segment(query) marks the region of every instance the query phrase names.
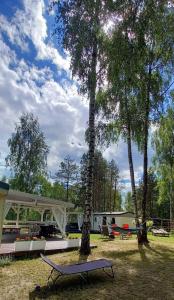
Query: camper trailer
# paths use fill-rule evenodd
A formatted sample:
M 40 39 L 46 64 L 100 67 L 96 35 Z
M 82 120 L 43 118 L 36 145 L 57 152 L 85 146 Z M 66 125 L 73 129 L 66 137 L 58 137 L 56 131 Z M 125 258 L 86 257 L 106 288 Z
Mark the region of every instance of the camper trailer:
M 136 228 L 135 222 L 135 218 L 134 213 L 130 212 L 95 212 L 92 214 L 91 227 L 92 231 L 100 231 L 101 226 L 104 225 L 108 225 L 115 224 L 120 227 L 124 227 L 122 226 L 126 224 L 130 227 L 128 228 Z
M 127 224 L 129 228 L 133 228 L 132 229 L 136 228 L 135 222 L 135 218 L 134 213 L 130 212 L 125 212 L 121 211 L 123 212 L 93 212 L 91 218 L 91 232 L 99 232 L 102 225 L 108 225 L 115 224 L 120 227 L 123 227 L 124 224 Z M 83 219 L 83 212 L 69 212 L 68 215 L 68 220 L 67 231 L 72 232 L 80 232 L 82 227 Z

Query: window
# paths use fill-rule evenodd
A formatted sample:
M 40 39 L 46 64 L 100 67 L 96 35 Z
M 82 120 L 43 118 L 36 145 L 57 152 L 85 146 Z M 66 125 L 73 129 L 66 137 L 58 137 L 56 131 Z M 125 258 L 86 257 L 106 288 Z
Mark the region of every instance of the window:
M 115 224 L 115 218 L 112 218 L 111 223 L 111 224 Z
M 106 225 L 106 216 L 103 217 L 102 225 Z

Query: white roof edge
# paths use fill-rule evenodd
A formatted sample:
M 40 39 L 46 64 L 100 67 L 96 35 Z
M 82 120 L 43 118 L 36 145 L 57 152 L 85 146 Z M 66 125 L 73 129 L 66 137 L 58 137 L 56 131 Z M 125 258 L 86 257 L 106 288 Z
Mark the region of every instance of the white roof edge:
M 6 198 L 6 200 L 14 201 L 14 202 L 21 199 L 22 202 L 36 202 L 38 201 L 47 204 L 49 207 L 49 203 L 52 207 L 53 205 L 58 206 L 63 206 L 69 208 L 73 208 L 74 206 L 74 204 L 69 202 L 67 202 L 60 200 L 37 195 L 36 194 L 32 194 L 15 190 L 10 189 Z
M 119 211 L 115 212 L 93 212 L 93 214 L 95 214 L 100 215 L 98 214 L 105 215 L 120 215 L 129 214 L 133 214 L 134 216 L 134 213 L 133 212 L 125 211 L 117 212 Z

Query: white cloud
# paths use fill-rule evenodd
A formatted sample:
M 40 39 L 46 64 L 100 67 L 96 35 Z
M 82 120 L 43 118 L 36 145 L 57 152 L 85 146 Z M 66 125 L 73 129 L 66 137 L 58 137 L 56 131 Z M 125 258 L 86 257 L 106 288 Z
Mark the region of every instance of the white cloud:
M 120 169 L 120 176 L 125 179 L 129 179 L 130 177 L 128 160 L 127 145 L 123 140 L 120 140 L 117 144 L 113 144 L 103 152 L 104 156 L 108 161 L 111 157 L 117 162 Z M 133 144 L 132 147 L 133 160 L 134 162 L 135 179 L 137 179 L 140 177 L 141 169 L 140 171 L 142 164 L 142 156 L 138 151 L 136 145 Z
M 84 139 L 84 134 L 87 127 L 88 115 L 88 104 L 87 100 L 78 95 L 76 84 L 71 84 L 64 79 L 61 80 L 61 84 L 55 81 L 53 71 L 48 67 L 37 68 L 34 62 L 29 65 L 24 59 L 25 56 L 19 59 L 13 49 L 6 45 L 0 33 L 0 101 L 1 108 L 0 113 L 0 125 L 3 129 L 1 133 L 0 146 L 3 161 L 8 152 L 7 141 L 14 129 L 14 123 L 18 121 L 19 116 L 24 112 L 32 112 L 39 117 L 39 121 L 46 137 L 47 142 L 50 148 L 50 152 L 48 158 L 48 168 L 54 173 L 60 161 L 69 153 L 75 160 L 79 161 L 83 153 L 87 151 L 87 146 Z M 64 59 L 51 42 L 47 42 L 48 36 L 48 30 L 46 21 L 43 15 L 45 8 L 43 0 L 24 0 L 24 10 L 17 10 L 10 23 L 4 16 L 0 16 L 0 27 L 2 31 L 6 33 L 11 43 L 17 45 L 24 51 L 30 51 L 29 46 L 28 39 L 31 39 L 37 51 L 36 58 L 40 60 L 50 59 L 57 66 L 58 70 L 65 69 L 68 73 L 69 65 L 69 59 Z M 118 146 L 113 145 L 104 151 L 104 157 L 109 160 L 114 159 L 118 164 L 120 171 L 121 178 L 127 180 L 125 184 L 126 190 L 130 189 L 129 172 L 127 156 L 127 145 L 121 141 Z M 142 173 L 142 159 L 135 147 L 133 147 L 135 168 L 135 175 L 137 181 Z M 0 173 L 2 173 L 2 167 Z
M 16 58 L 15 54 L 3 41 L 1 36 L 0 43 L 0 54 L 1 58 L 0 65 L 0 102 L 1 106 L 0 117 L 0 125 L 3 130 L 1 133 L 0 147 L 2 154 L 2 158 L 4 159 L 8 151 L 7 146 L 7 140 L 14 129 L 14 123 L 18 121 L 18 119 L 22 112 L 29 111 L 34 113 L 39 119 L 41 127 L 45 134 L 48 143 L 50 147 L 50 153 L 48 159 L 48 167 L 54 172 L 57 164 L 68 154 L 72 155 L 75 159 L 79 160 L 81 156 L 86 150 L 86 145 L 84 139 L 85 130 L 87 126 L 88 112 L 88 103 L 82 100 L 78 93 L 75 85 L 69 86 L 67 90 L 64 90 L 60 84 L 54 80 L 52 71 L 48 68 L 39 69 L 33 65 L 29 66 L 23 59 L 20 60 Z
M 120 180 L 123 184 L 123 187 L 125 191 L 131 191 L 130 173 L 128 159 L 127 146 L 128 145 L 121 140 L 120 140 L 117 145 L 113 145 L 113 144 L 103 152 L 103 156 L 108 160 L 114 159 L 115 161 L 118 165 L 120 172 Z M 143 155 L 139 153 L 136 145 L 132 143 L 132 150 L 134 169 L 135 182 L 137 186 L 138 184 L 140 179 L 142 179 L 143 171 Z M 148 153 L 149 157 L 149 166 L 151 163 L 152 158 L 153 154 L 153 151 L 149 143 L 149 148 Z
M 33 43 L 37 51 L 37 55 L 36 58 L 42 60 L 47 59 L 52 61 L 59 69 L 63 69 L 69 72 L 70 60 L 68 56 L 65 60 L 59 53 L 58 50 L 54 48 L 51 39 L 48 35 L 46 20 L 43 15 L 45 12 L 45 5 L 43 0 L 24 0 L 23 2 L 24 6 L 24 10 L 18 9 L 15 14 L 10 23 L 7 20 L 2 14 L 0 17 L 0 24 L 1 30 L 7 34 L 9 38 L 12 43 L 17 45 L 24 51 L 28 51 L 29 47 L 28 42 L 26 38 L 29 38 Z

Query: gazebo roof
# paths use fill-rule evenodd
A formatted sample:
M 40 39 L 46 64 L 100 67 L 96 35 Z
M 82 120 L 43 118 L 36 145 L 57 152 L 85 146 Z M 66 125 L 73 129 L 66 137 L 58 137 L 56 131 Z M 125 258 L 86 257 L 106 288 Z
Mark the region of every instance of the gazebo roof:
M 24 192 L 13 190 L 10 189 L 7 196 L 6 197 L 6 203 L 10 203 L 22 205 L 27 206 L 47 207 L 51 207 L 62 206 L 68 208 L 72 208 L 75 206 L 72 203 L 59 200 L 41 196 Z

